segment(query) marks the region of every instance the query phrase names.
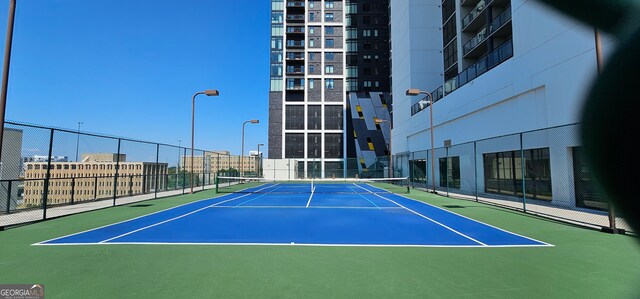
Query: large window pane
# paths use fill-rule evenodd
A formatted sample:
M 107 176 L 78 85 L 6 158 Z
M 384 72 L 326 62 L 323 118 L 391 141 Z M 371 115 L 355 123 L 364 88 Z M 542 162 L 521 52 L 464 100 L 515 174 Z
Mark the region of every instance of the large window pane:
M 307 158 L 321 158 L 321 134 L 317 133 L 312 133 L 314 134 L 308 134 L 307 141 Z
M 456 157 L 440 158 L 439 161 L 440 187 L 445 187 L 457 189 L 460 189 L 460 160 L 458 156 L 454 156 Z
M 309 131 L 310 130 L 321 130 L 322 120 L 321 110 L 321 106 L 308 106 L 308 115 L 307 122 Z
M 285 136 L 285 158 L 304 158 L 304 133 L 286 133 Z
M 294 106 L 289 104 L 286 108 L 286 129 L 293 130 L 304 130 L 304 106 L 296 105 Z
M 339 133 L 337 134 L 325 134 L 325 158 L 343 158 L 343 134 Z
M 343 106 L 325 106 L 325 130 L 343 130 Z

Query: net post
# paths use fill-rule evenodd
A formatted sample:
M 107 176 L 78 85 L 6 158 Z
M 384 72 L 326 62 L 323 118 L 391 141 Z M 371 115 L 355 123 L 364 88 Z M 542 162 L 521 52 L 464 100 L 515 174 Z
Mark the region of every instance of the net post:
M 217 194 L 219 190 L 218 191 L 219 185 L 219 180 L 218 173 L 215 173 L 214 179 L 215 187 L 215 193 Z

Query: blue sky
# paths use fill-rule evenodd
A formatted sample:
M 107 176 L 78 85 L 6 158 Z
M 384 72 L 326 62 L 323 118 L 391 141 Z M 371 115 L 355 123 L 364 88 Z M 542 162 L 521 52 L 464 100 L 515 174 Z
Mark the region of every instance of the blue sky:
M 239 154 L 241 145 L 241 128 L 244 120 L 256 118 L 262 123 L 245 126 L 245 151 L 255 150 L 257 143 L 267 143 L 268 116 L 270 1 L 153 0 L 18 0 L 17 4 L 6 116 L 10 120 L 74 129 L 79 121 L 83 122 L 81 130 L 163 143 L 189 145 L 191 136 L 191 97 L 197 90 L 220 89 L 220 97 L 199 96 L 196 101 L 196 147 L 210 150 L 225 149 Z M 3 56 L 7 21 L 8 1 L 0 1 L 0 32 Z

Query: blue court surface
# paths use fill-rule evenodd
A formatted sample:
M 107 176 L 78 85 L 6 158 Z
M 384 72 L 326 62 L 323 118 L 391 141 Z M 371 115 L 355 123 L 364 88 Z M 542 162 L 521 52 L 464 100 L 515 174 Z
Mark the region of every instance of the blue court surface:
M 446 210 L 365 184 L 355 183 L 317 186 L 313 193 L 306 185 L 269 183 L 247 190 L 243 193 L 232 193 L 220 197 L 198 201 L 118 223 L 67 236 L 41 242 L 36 245 L 150 244 L 207 245 L 296 245 L 319 246 L 385 246 L 408 247 L 505 247 L 548 246 L 552 245 L 479 222 Z

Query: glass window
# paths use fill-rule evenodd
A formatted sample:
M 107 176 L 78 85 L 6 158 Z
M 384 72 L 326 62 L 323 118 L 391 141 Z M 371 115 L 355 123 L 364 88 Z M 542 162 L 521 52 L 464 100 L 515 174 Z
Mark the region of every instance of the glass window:
M 325 135 L 325 158 L 343 158 L 343 133 L 329 133 Z M 342 163 L 341 161 L 336 163 Z
M 315 43 L 315 41 L 312 37 L 309 41 L 309 47 L 314 47 L 315 45 L 314 41 Z
M 334 39 L 326 39 L 325 42 L 325 47 L 328 48 L 333 48 L 335 44 L 335 43 Z
M 286 129 L 291 130 L 300 130 L 304 129 L 304 106 L 298 105 L 287 105 L 285 113 L 286 113 Z
M 319 130 L 321 129 L 322 121 L 322 117 L 321 113 L 322 111 L 321 106 L 313 105 L 307 107 L 308 110 L 307 127 L 308 130 Z
M 326 54 L 325 52 L 325 60 L 328 61 L 333 61 L 335 57 L 335 53 L 331 52 L 327 52 Z
M 332 26 L 326 26 L 325 29 L 325 35 L 333 35 L 334 33 L 334 27 Z
M 307 137 L 307 158 L 321 158 L 321 135 L 323 134 L 317 133 L 310 133 Z
M 315 30 L 315 26 L 311 26 L 310 28 L 309 26 L 309 34 L 314 34 Z
M 447 187 L 456 189 L 460 189 L 460 161 L 459 156 L 454 156 L 456 157 L 440 158 L 439 161 L 440 187 Z
M 314 85 L 315 85 L 314 83 L 315 79 L 311 78 L 312 79 L 308 79 L 309 83 L 309 85 L 308 85 L 310 90 L 314 89 L 315 88 Z
M 304 158 L 304 133 L 285 133 L 285 158 Z
M 271 23 L 274 24 L 282 24 L 283 22 L 283 12 L 273 12 L 271 18 Z
M 309 55 L 309 60 L 315 60 L 315 54 L 314 52 L 310 52 Z
M 312 11 L 309 15 L 309 21 L 314 21 L 315 19 L 315 15 Z
M 343 130 L 343 106 L 325 106 L 325 130 Z
M 315 66 L 313 65 L 309 65 L 309 72 L 310 74 L 315 73 Z
M 333 22 L 334 20 L 334 14 L 332 13 L 326 13 L 325 16 L 325 21 L 328 22 Z
M 334 1 L 328 0 L 326 0 L 325 3 L 325 8 L 334 8 Z
M 362 32 L 363 37 L 367 37 L 371 36 L 371 30 L 368 29 L 364 29 Z
M 334 88 L 334 79 L 325 79 L 325 88 L 328 89 L 333 90 Z
M 332 65 L 326 65 L 325 68 L 325 73 L 328 74 L 333 74 L 334 72 L 334 66 Z
M 275 37 L 271 39 L 271 50 L 282 50 L 283 46 L 283 41 L 282 37 Z
M 519 151 L 512 151 L 483 154 L 483 159 L 485 187 L 485 192 L 492 193 L 510 195 L 517 197 L 522 197 L 522 161 L 521 152 Z M 526 196 L 530 198 L 548 200 L 552 199 L 551 178 L 549 151 L 548 147 L 547 148 L 531 149 L 524 150 Z

